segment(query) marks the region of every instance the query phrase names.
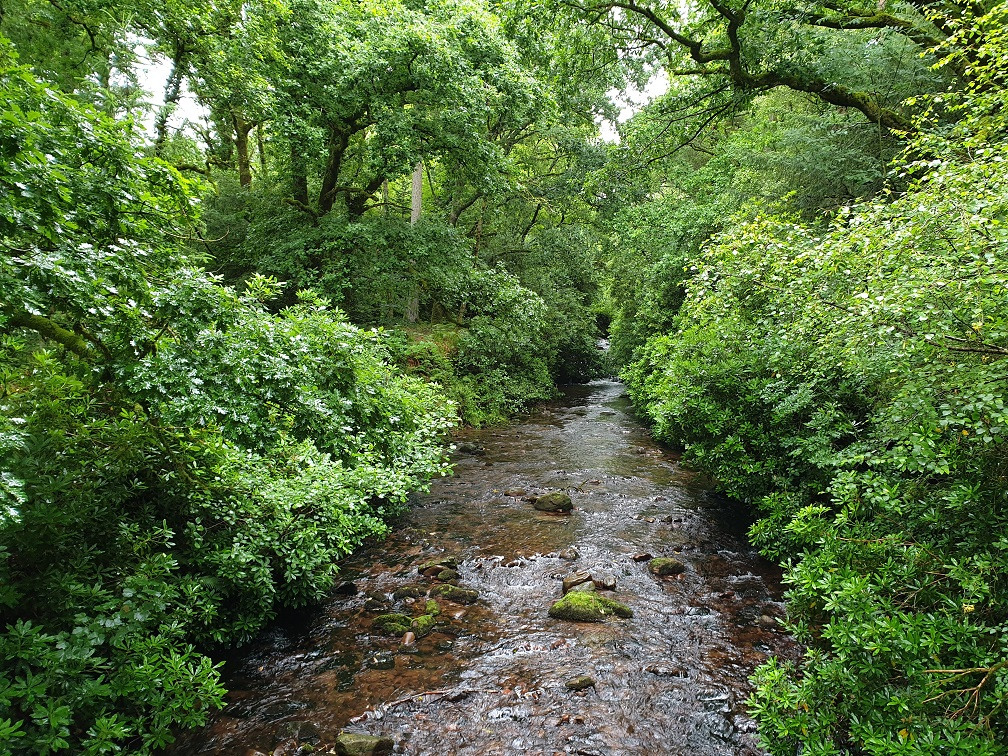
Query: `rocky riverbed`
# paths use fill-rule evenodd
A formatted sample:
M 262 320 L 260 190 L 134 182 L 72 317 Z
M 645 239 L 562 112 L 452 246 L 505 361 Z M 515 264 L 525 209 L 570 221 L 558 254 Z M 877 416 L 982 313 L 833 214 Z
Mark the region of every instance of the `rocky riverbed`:
M 400 520 L 389 540 L 363 549 L 343 565 L 344 584 L 322 608 L 285 618 L 225 666 L 230 703 L 204 730 L 179 742 L 174 754 L 291 755 L 313 753 L 506 754 L 757 754 L 755 727 L 745 710 L 749 672 L 770 654 L 793 657 L 798 650 L 776 621 L 783 614 L 778 572 L 745 543 L 746 514 L 711 493 L 708 485 L 653 442 L 631 415 L 620 383 L 600 381 L 576 387 L 526 421 L 506 428 L 465 431 L 458 441 L 456 475 L 440 481 Z

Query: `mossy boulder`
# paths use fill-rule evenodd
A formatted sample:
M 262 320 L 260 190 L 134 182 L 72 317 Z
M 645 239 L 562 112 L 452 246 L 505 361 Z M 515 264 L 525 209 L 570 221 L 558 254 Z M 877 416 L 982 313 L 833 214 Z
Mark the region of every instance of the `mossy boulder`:
M 431 596 L 439 596 L 455 603 L 466 604 L 471 604 L 476 602 L 479 595 L 477 591 L 449 584 L 441 584 L 431 590 Z
M 383 634 L 397 636 L 401 636 L 410 630 L 413 619 L 408 615 L 397 613 L 387 613 L 376 616 L 372 622 L 372 628 Z
M 633 614 L 632 610 L 624 604 L 592 592 L 578 591 L 571 591 L 549 608 L 549 616 L 556 619 L 580 622 L 601 622 L 611 615 L 623 618 L 631 618 Z
M 417 639 L 424 637 L 432 632 L 437 622 L 437 617 L 432 614 L 424 614 L 412 620 L 411 627 L 414 634 Z
M 560 491 L 555 491 L 536 497 L 533 504 L 536 510 L 553 513 L 569 513 L 573 509 L 573 505 L 569 495 Z
M 441 610 L 439 604 L 435 601 L 431 599 L 428 599 L 425 606 L 425 613 L 436 616 L 440 614 Z
M 382 756 L 392 753 L 395 746 L 394 742 L 391 738 L 380 736 L 341 732 L 335 743 L 335 753 L 341 756 Z
M 667 577 L 679 574 L 684 572 L 686 568 L 682 562 L 674 558 L 655 558 L 650 561 L 648 565 L 648 570 L 658 577 Z
M 398 601 L 408 598 L 420 598 L 426 594 L 426 589 L 418 586 L 410 585 L 398 588 L 393 594 L 393 598 Z
M 437 579 L 444 582 L 449 582 L 459 579 L 459 573 L 453 569 L 444 569 L 436 575 Z
M 440 558 L 427 561 L 417 566 L 417 572 L 428 577 L 436 577 L 442 572 L 448 570 L 457 570 L 459 561 L 456 556 L 447 555 Z

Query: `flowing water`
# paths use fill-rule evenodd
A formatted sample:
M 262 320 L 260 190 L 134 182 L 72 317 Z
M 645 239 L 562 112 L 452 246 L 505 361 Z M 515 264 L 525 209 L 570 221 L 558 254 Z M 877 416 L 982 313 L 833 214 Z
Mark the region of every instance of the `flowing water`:
M 755 726 L 746 713 L 747 675 L 770 654 L 793 657 L 798 649 L 774 620 L 782 614 L 778 571 L 746 545 L 744 513 L 711 493 L 707 484 L 654 442 L 631 416 L 621 383 L 599 381 L 570 388 L 562 398 L 516 426 L 462 432 L 454 477 L 438 481 L 397 524 L 387 541 L 361 550 L 345 563 L 343 591 L 310 615 L 285 618 L 226 666 L 229 705 L 202 731 L 178 744 L 175 754 L 294 754 L 331 745 L 341 730 L 393 737 L 399 754 L 757 754 Z M 378 633 L 371 624 L 378 613 L 389 610 L 417 617 L 428 610 L 426 597 L 393 599 L 394 592 L 414 585 L 424 592 L 437 582 L 416 573 L 418 564 L 450 556 L 458 558 L 458 585 L 479 591 L 479 600 L 470 606 L 439 598 L 439 623 L 432 633 L 411 643 Z M 605 594 L 630 606 L 635 616 L 596 624 L 561 621 L 548 617 L 550 604 L 561 597 L 561 578 L 582 569 L 616 589 Z M 570 515 L 540 514 L 526 497 L 553 490 L 567 491 L 575 506 Z M 685 573 L 661 580 L 650 573 L 643 555 L 674 556 L 686 564 Z M 594 687 L 574 693 L 564 683 L 583 674 L 594 679 Z

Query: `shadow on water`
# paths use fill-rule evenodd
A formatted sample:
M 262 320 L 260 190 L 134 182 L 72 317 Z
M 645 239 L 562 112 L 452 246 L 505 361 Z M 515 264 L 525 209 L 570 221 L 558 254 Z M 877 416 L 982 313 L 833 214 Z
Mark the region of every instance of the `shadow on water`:
M 622 385 L 609 380 L 569 388 L 562 399 L 512 427 L 465 431 L 458 440 L 456 476 L 438 481 L 398 523 L 389 540 L 358 552 L 343 566 L 344 588 L 319 610 L 279 622 L 225 666 L 229 705 L 203 731 L 182 739 L 173 754 L 291 754 L 308 752 L 298 743 L 328 747 L 342 730 L 391 736 L 398 752 L 414 754 L 757 754 L 755 727 L 745 712 L 749 672 L 770 654 L 793 657 L 798 649 L 775 623 L 783 613 L 778 571 L 745 543 L 748 515 L 711 491 L 705 481 L 682 466 L 634 420 Z M 592 624 L 551 620 L 546 611 L 562 594 L 561 578 L 581 570 L 615 589 L 607 594 L 634 610 L 632 619 Z M 433 626 L 433 632 L 415 639 L 380 632 L 378 616 L 391 611 Z M 574 504 L 573 514 L 562 516 L 536 512 L 528 498 L 550 490 L 566 490 Z M 687 566 L 681 574 L 660 580 L 649 573 L 643 555 L 676 557 Z M 432 586 L 477 590 L 475 604 L 464 592 L 427 598 Z M 575 693 L 565 683 L 583 674 L 593 677 L 594 686 Z M 416 567 L 441 562 L 421 576 Z

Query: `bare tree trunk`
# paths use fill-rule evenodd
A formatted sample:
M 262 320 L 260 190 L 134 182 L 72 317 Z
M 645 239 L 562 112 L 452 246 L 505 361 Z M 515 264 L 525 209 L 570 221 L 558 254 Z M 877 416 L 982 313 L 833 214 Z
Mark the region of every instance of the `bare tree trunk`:
M 389 214 L 389 203 L 390 199 L 389 190 L 389 185 L 387 180 L 383 180 L 381 188 L 382 200 L 382 214 L 386 216 Z
M 411 215 L 410 222 L 412 226 L 419 220 L 422 210 L 422 192 L 423 170 L 423 162 L 417 164 L 412 175 L 412 184 Z
M 410 221 L 411 225 L 415 225 L 419 219 L 422 211 L 422 201 L 423 163 L 419 162 L 413 172 L 412 180 L 411 215 Z M 419 284 L 416 273 L 415 265 L 411 263 L 410 270 L 413 279 L 406 307 L 405 318 L 408 323 L 415 323 L 419 318 Z

